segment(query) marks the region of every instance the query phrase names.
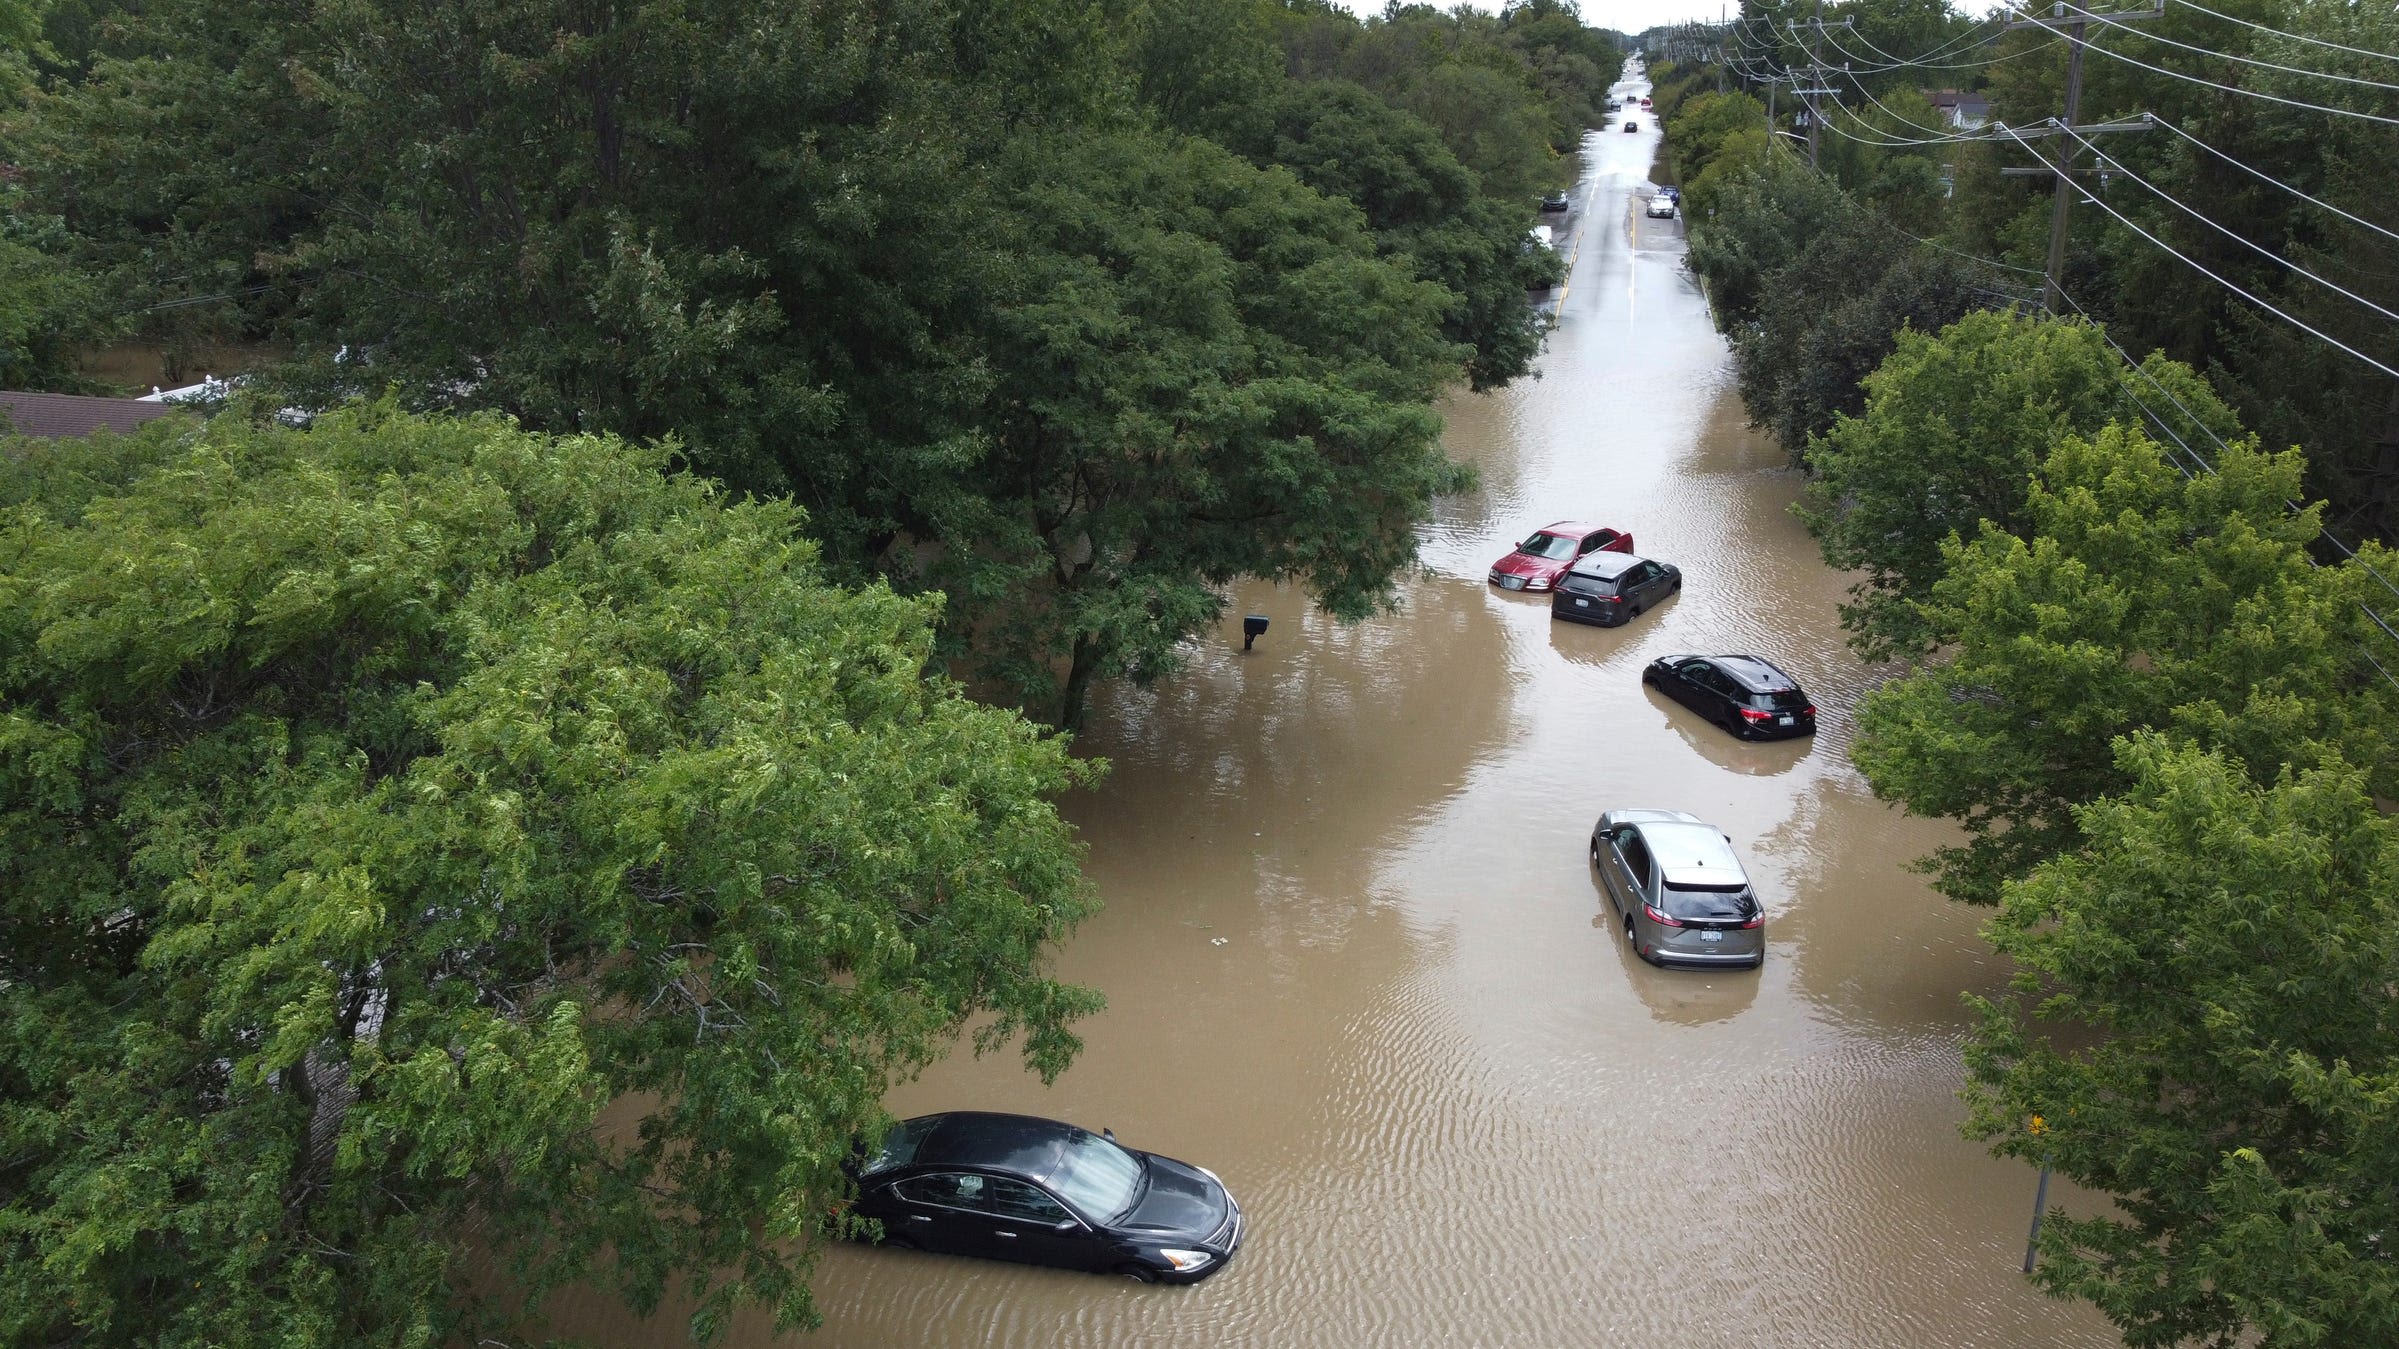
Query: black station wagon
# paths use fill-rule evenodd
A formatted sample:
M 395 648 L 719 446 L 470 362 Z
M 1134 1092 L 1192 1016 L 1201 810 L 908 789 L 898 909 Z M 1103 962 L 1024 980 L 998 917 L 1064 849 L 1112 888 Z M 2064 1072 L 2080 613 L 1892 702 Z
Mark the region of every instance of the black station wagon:
M 1816 728 L 1814 705 L 1795 679 L 1763 658 L 1745 655 L 1669 655 L 1653 661 L 1644 670 L 1642 679 L 1739 737 L 1766 739 L 1812 734 Z

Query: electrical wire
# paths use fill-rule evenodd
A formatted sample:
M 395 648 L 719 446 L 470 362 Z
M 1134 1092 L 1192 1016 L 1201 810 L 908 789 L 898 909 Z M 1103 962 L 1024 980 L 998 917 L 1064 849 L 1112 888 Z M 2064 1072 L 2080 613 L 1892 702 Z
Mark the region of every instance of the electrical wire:
M 2351 46 L 2305 35 L 2290 33 L 2217 11 L 2189 0 L 2172 0 L 2177 4 L 2212 17 L 2276 36 L 2307 44 L 2316 45 L 2344 52 L 2385 60 L 2399 62 L 2399 55 Z
M 2063 0 L 2062 7 L 2089 20 L 2130 33 L 2142 38 L 2207 56 L 2256 67 L 2389 91 L 2399 92 L 2399 84 L 2390 83 L 2290 66 L 2197 46 L 2125 25 L 2107 14 L 2083 9 L 2067 0 Z
M 1847 30 L 1863 44 L 1887 61 L 1903 66 L 1919 66 L 1934 65 L 1929 58 L 1951 54 L 1951 49 L 1994 39 L 2005 28 L 1996 28 L 1987 33 L 1980 31 L 1982 21 L 1978 21 L 1961 35 L 1913 59 L 1898 58 L 1880 48 L 1863 33 L 1852 27 Z
M 2323 105 L 2261 92 L 2185 74 L 2147 63 L 2100 45 L 2096 41 L 2085 40 L 2081 45 L 2087 50 L 2142 69 L 2222 91 L 2293 107 L 2391 125 L 2399 125 L 2399 118 Z
M 2059 296 L 2087 321 L 2130 370 L 2145 379 L 2196 427 L 2214 441 L 2220 452 L 2230 450 L 2223 438 L 2140 362 L 2135 361 L 2096 318 L 2061 286 L 2056 289 Z M 2203 471 L 2213 474 L 2215 468 L 2175 431 L 2167 420 L 2146 402 L 2118 375 L 2119 390 Z M 2399 588 L 2319 522 L 2319 535 L 2398 598 Z M 2372 607 L 2359 600 L 2358 607 L 2376 627 L 2399 642 L 2399 633 Z M 2359 652 L 2397 690 L 2399 681 L 2360 645 Z M 2302 510 L 2300 503 L 2285 498 L 2283 505 L 2295 515 Z M 2319 565 L 2309 556 L 2310 567 Z M 2191 475 L 2177 463 L 2178 471 Z
M 2156 237 L 2107 204 L 2105 200 L 2084 192 L 2081 199 L 2095 205 L 2156 246 L 2243 298 L 2386 374 L 2399 378 L 2399 371 L 2354 349 L 2229 281 Z M 2030 152 L 2031 146 L 2012 130 L 2003 126 L 2004 130 Z
M 2276 251 L 2258 244 L 2176 198 L 2129 169 L 2072 128 L 2061 125 L 2060 129 L 2120 174 L 2204 224 L 2293 272 L 2333 291 L 2395 322 L 2399 322 L 2399 313 L 2305 269 L 2283 257 Z
M 2358 216 L 2330 203 L 2321 200 L 2292 185 L 2248 165 L 2217 149 L 2177 126 L 2152 114 L 2152 121 L 2208 153 L 2247 173 L 2355 224 L 2398 242 L 2399 233 Z

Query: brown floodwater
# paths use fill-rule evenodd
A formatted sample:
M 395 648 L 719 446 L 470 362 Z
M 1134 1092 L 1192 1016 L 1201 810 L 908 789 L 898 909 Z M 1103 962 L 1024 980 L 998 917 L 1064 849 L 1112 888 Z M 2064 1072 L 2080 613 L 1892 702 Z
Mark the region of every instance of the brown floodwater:
M 1975 934 L 1980 915 L 1935 896 L 1905 865 L 1951 835 L 1875 800 L 1846 758 L 1850 712 L 1870 677 L 1844 650 L 1834 611 L 1843 586 L 1787 511 L 1801 483 L 1743 420 L 1726 351 L 1681 263 L 1682 223 L 1638 214 L 1655 132 L 1594 134 L 1562 242 L 1575 261 L 1538 379 L 1445 406 L 1449 451 L 1481 469 L 1479 492 L 1441 505 L 1399 615 L 1345 628 L 1286 588 L 1245 588 L 1179 679 L 1107 695 L 1078 747 L 1115 765 L 1102 787 L 1067 802 L 1107 907 L 1063 948 L 1059 972 L 1107 992 L 1076 1067 L 1046 1089 L 1009 1055 L 948 1061 L 889 1094 L 896 1114 L 982 1107 L 1058 1116 L 1218 1171 L 1250 1215 L 1247 1243 L 1220 1276 L 1184 1290 L 965 1259 L 849 1247 L 828 1251 L 816 1274 L 825 1346 L 2071 1345 L 2115 1342 L 2100 1317 L 2032 1291 L 2018 1272 L 2035 1177 L 1958 1136 L 1962 990 L 1997 991 L 2005 970 Z M 1769 908 L 1770 957 L 1760 973 L 1664 972 L 1634 959 L 1612 926 L 1584 848 L 1595 815 L 1619 805 L 1688 809 L 1730 834 Z M 1686 573 L 1680 597 L 1614 631 L 1551 624 L 1545 600 L 1489 590 L 1484 571 L 1514 538 L 1561 517 L 1610 523 Z M 1822 711 L 1813 741 L 1742 745 L 1641 685 L 1642 664 L 1674 651 L 1757 651 L 1800 676 Z M 678 1338 L 674 1311 L 645 1324 L 601 1303 L 565 1304 L 557 1327 L 628 1347 Z M 1272 619 L 1253 652 L 1240 649 L 1243 612 Z M 770 1343 L 764 1318 L 751 1317 L 731 1342 Z

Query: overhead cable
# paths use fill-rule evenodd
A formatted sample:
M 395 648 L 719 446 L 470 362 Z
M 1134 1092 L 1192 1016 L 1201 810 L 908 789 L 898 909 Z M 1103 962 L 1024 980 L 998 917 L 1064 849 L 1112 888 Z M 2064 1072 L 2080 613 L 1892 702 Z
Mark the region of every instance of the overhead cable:
M 2399 233 L 2317 198 L 2294 186 L 2248 165 L 2219 150 L 2171 123 L 2152 114 L 2152 121 L 2208 153 L 2266 182 L 2353 223 L 2398 242 Z
M 2211 228 L 2297 274 L 2358 303 L 2395 322 L 2399 322 L 2399 313 L 2305 269 L 2285 258 L 2277 251 L 2258 244 L 2176 198 L 2129 169 L 2072 128 L 2060 126 L 2062 130 L 2118 173 Z
M 2091 21 L 2132 33 L 2144 39 L 2183 49 L 2206 56 L 2267 69 L 2389 91 L 2399 91 L 2398 84 L 2290 66 L 2197 46 L 2123 24 L 2105 13 L 2083 9 L 2067 0 L 2061 0 L 2062 8 Z
M 2189 0 L 2172 0 L 2185 7 L 2221 20 L 2290 40 L 2377 59 L 2399 62 L 2399 55 L 2350 46 L 2320 38 L 2287 32 L 2214 10 Z
M 2100 45 L 2094 41 L 2086 40 L 2081 44 L 2085 49 L 2149 71 L 2226 92 L 2332 115 L 2351 117 L 2391 125 L 2399 125 L 2399 118 L 2323 105 L 2262 92 L 2186 74 L 2145 62 Z
M 2095 205 L 2156 246 L 2243 298 L 2392 377 L 2399 378 L 2399 371 L 2353 348 L 2240 287 L 2164 242 L 2112 207 L 2102 198 L 2083 192 L 2082 199 Z M 2022 137 L 2003 127 L 2024 148 L 2038 155 Z

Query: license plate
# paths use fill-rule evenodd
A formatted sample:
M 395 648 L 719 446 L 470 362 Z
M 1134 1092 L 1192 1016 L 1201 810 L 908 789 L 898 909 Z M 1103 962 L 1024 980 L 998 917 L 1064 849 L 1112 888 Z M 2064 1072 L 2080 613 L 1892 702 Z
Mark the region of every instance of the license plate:
M 1582 598 L 1577 598 L 1573 601 L 1576 607 L 1583 607 L 1587 608 L 1589 604 L 1589 600 Z
M 1778 718 L 1778 724 L 1784 726 L 1789 726 L 1794 724 L 1794 718 L 1789 715 L 1785 715 Z
M 1521 590 L 1525 582 L 1522 577 L 1512 576 L 1502 577 L 1501 584 L 1502 588 L 1508 590 Z
M 1718 930 L 1702 930 L 1699 935 L 1702 942 L 1721 942 L 1724 934 Z

